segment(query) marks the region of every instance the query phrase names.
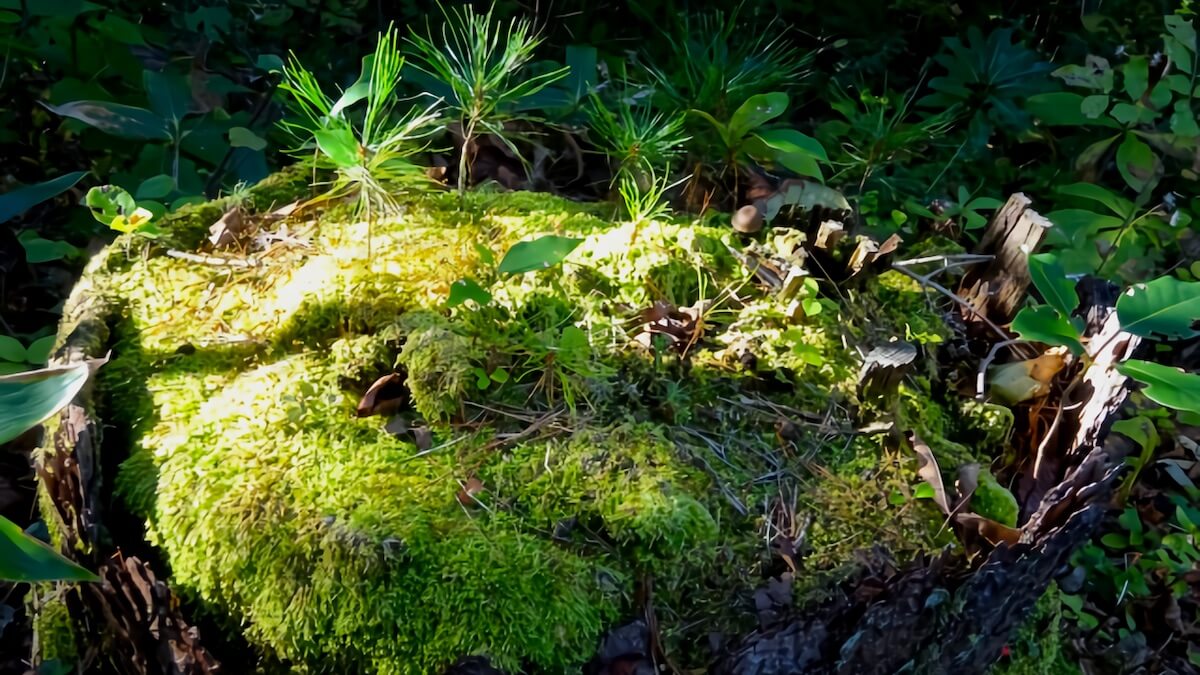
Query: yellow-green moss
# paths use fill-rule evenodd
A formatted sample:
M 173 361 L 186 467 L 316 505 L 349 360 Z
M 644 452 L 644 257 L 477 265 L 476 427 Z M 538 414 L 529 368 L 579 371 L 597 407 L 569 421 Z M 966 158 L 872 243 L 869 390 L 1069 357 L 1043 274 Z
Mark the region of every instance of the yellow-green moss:
M 32 624 L 37 652 L 36 656 L 40 662 L 55 660 L 70 667 L 79 660 L 75 629 L 67 606 L 59 590 L 54 589 L 53 585 L 40 585 L 33 590 L 31 596 L 35 600 L 28 605 L 32 616 Z
M 864 299 L 887 309 L 865 323 L 858 300 L 812 286 L 787 299 L 761 290 L 729 249 L 741 246 L 726 229 L 677 220 L 631 226 L 606 220 L 610 208 L 524 192 L 408 197 L 402 215 L 368 225 L 310 213 L 309 245 L 283 250 L 246 270 L 185 261 L 118 244 L 86 274 L 80 291 L 120 303 L 113 361 L 101 371 L 99 390 L 107 421 L 128 436 L 130 452 L 114 482 L 127 507 L 147 520 L 148 537 L 166 556 L 176 588 L 271 655 L 320 672 L 432 673 L 464 654 L 485 654 L 505 668 L 574 673 L 591 655 L 604 628 L 633 613 L 638 581 L 653 578 L 661 632 L 682 663 L 699 664 L 704 653 L 695 647 L 710 629 L 746 629 L 753 612 L 734 598 L 754 587 L 775 563 L 763 532 L 783 502 L 811 521 L 805 572 L 812 579 L 848 560 L 854 548 L 880 541 L 908 550 L 945 541 L 938 517 L 921 500 L 899 500 L 916 484 L 915 463 L 878 438 L 849 433 L 859 355 L 847 340 L 866 333 L 942 335 L 924 291 L 894 278 L 869 283 Z M 436 430 L 431 448 L 388 434 L 381 418 L 356 419 L 354 405 L 372 379 L 395 368 L 405 373 L 415 411 Z M 706 307 L 703 329 L 687 353 L 653 354 L 634 344 L 639 311 L 658 301 Z M 552 232 L 585 240 L 561 267 L 503 278 L 488 267 L 514 243 Z M 956 425 L 925 384 L 905 393 L 905 415 L 939 451 L 955 447 Z M 487 282 L 495 299 L 488 307 L 444 307 L 451 283 L 465 275 Z M 220 206 L 208 205 L 166 223 L 172 245 L 194 244 Z M 791 438 L 776 437 L 774 424 L 793 411 L 828 417 L 829 427 L 802 424 Z M 253 206 L 279 200 L 294 178 L 279 178 Z M 767 239 L 766 251 L 786 256 L 784 236 Z M 818 301 L 821 311 L 795 312 L 794 301 Z

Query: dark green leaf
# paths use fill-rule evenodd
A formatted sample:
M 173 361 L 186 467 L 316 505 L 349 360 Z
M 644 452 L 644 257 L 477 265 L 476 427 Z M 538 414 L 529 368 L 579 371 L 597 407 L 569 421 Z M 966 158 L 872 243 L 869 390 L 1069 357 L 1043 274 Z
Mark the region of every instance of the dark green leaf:
M 545 235 L 535 240 L 516 243 L 507 253 L 499 264 L 498 271 L 505 274 L 519 274 L 551 267 L 563 261 L 584 240 L 556 235 Z
M 256 134 L 248 128 L 239 126 L 231 128 L 228 133 L 230 145 L 235 148 L 242 147 L 248 148 L 254 150 L 264 150 L 267 144 L 266 140 Z
M 153 112 L 146 109 L 103 101 L 74 101 L 57 106 L 43 103 L 46 108 L 59 115 L 79 120 L 97 129 L 119 137 L 136 140 L 170 140 L 171 134 L 164 120 Z
M 587 96 L 591 89 L 596 83 L 598 62 L 596 48 L 588 45 L 567 45 L 565 58 L 569 71 L 564 83 L 570 93 L 578 100 Z
M 1156 180 L 1159 167 L 1159 161 L 1149 146 L 1131 132 L 1126 134 L 1123 142 L 1118 148 L 1116 155 L 1117 167 L 1127 184 L 1138 192 L 1144 190 L 1151 181 Z
M 491 294 L 480 286 L 476 281 L 470 278 L 464 278 L 452 283 L 447 303 L 447 307 L 455 307 L 462 304 L 468 300 L 472 300 L 481 306 L 487 305 L 492 299 Z
M 173 177 L 163 174 L 161 174 L 147 179 L 140 184 L 136 191 L 136 200 L 151 199 L 161 199 L 165 197 L 175 190 L 175 183 Z
M 35 365 L 44 366 L 48 361 L 56 339 L 54 335 L 49 335 L 36 340 L 29 345 L 26 351 L 26 360 L 30 363 Z
M 0 335 L 0 360 L 12 362 L 25 362 L 27 355 L 27 351 L 20 341 L 10 336 Z
M 44 369 L 0 377 L 0 444 L 10 441 L 54 414 L 69 402 L 86 382 L 89 372 L 86 363 L 69 366 Z
M 1119 372 L 1146 385 L 1143 393 L 1146 397 L 1159 404 L 1174 409 L 1200 413 L 1200 375 L 1183 372 L 1167 366 L 1142 360 L 1130 360 L 1117 366 Z
M 62 581 L 100 581 L 95 575 L 70 561 L 43 543 L 27 535 L 16 524 L 0 516 L 0 579 L 17 582 Z
M 1139 55 L 1130 57 L 1130 61 L 1122 67 L 1124 79 L 1124 87 L 1131 100 L 1136 101 L 1140 99 L 1147 89 L 1149 76 L 1149 63 L 1147 57 Z
M 1102 126 L 1117 127 L 1116 123 L 1108 118 L 1091 119 L 1082 112 L 1084 96 L 1071 92 L 1053 92 L 1034 95 L 1026 99 L 1025 110 L 1046 125 L 1053 126 Z
M 1024 307 L 1012 321 L 1011 329 L 1024 339 L 1041 342 L 1051 345 L 1066 345 L 1077 355 L 1084 353 L 1079 338 L 1079 332 L 1067 319 L 1051 306 L 1041 305 L 1033 307 Z
M 1090 183 L 1075 183 L 1059 187 L 1055 190 L 1061 194 L 1072 196 L 1097 202 L 1105 206 L 1116 215 L 1123 219 L 1132 215 L 1135 207 L 1132 202 L 1117 195 L 1104 187 Z
M 781 115 L 787 109 L 789 101 L 787 94 L 779 92 L 773 92 L 752 96 L 746 100 L 733 114 L 728 125 L 729 133 L 729 140 L 736 142 L 743 138 L 747 134 L 767 122 Z
M 19 215 L 35 205 L 52 198 L 72 187 L 87 173 L 81 171 L 62 175 L 54 179 L 33 185 L 15 189 L 0 195 L 0 223 L 5 222 Z
M 1123 330 L 1136 335 L 1154 338 L 1177 339 L 1193 337 L 1200 334 L 1195 324 L 1200 320 L 1200 282 L 1185 282 L 1171 276 L 1165 276 L 1143 284 L 1138 284 L 1128 289 L 1117 301 L 1117 313 Z
M 1090 119 L 1099 119 L 1108 108 L 1109 98 L 1106 94 L 1097 94 L 1085 97 L 1081 103 L 1081 111 L 1084 116 Z
M 190 86 L 184 77 L 169 73 L 162 73 L 148 70 L 143 72 L 143 84 L 151 104 L 151 108 L 157 115 L 165 120 L 172 120 L 177 123 L 188 114 L 192 99 Z
M 1030 255 L 1028 261 L 1029 271 L 1033 284 L 1049 305 L 1057 310 L 1062 317 L 1069 317 L 1078 305 L 1079 300 L 1075 287 L 1075 282 L 1068 278 L 1064 269 L 1054 254 L 1044 253 Z
M 34 264 L 60 260 L 79 253 L 79 249 L 67 242 L 44 239 L 32 230 L 24 230 L 18 236 L 18 240 L 24 249 L 26 256 L 26 261 Z

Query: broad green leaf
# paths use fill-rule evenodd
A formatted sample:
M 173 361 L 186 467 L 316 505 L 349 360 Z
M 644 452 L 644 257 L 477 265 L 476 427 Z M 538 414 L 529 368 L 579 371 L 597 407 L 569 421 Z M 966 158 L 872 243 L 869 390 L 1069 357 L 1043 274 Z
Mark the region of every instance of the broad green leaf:
M 18 188 L 0 195 L 0 223 L 6 222 L 38 204 L 59 195 L 75 185 L 87 172 L 80 171 L 63 175 L 51 180 L 29 186 Z
M 0 580 L 19 582 L 64 581 L 99 581 L 98 577 L 67 559 L 46 545 L 23 532 L 19 526 L 0 515 Z
M 374 65 L 375 54 L 369 54 L 362 59 L 362 65 L 359 78 L 349 87 L 343 93 L 334 104 L 330 111 L 329 116 L 335 118 L 340 117 L 345 109 L 358 102 L 367 98 L 370 92 L 371 75 Z
M 10 375 L 0 376 L 0 444 L 12 440 L 57 412 L 76 395 L 88 378 L 88 367 L 85 363 L 70 366 L 50 368 Z
M 104 17 L 94 25 L 98 32 L 116 42 L 127 45 L 145 45 L 142 35 L 140 26 L 121 17 L 115 12 L 109 12 L 102 16 Z
M 1116 215 L 1123 219 L 1132 215 L 1135 208 L 1132 202 L 1099 185 L 1080 182 L 1059 187 L 1055 190 L 1061 194 L 1072 196 L 1097 202 L 1105 206 Z
M 78 248 L 64 241 L 50 240 L 43 238 L 32 230 L 24 230 L 18 235 L 17 239 L 24 249 L 27 262 L 35 264 L 60 260 L 79 253 Z
M 1067 274 L 1055 255 L 1047 253 L 1029 255 L 1028 263 L 1029 271 L 1033 284 L 1049 305 L 1057 310 L 1061 316 L 1068 318 L 1078 305 L 1079 299 L 1076 290 L 1076 283 L 1067 277 Z
M 1109 98 L 1106 94 L 1097 94 L 1085 97 L 1081 103 L 1081 113 L 1089 119 L 1099 119 L 1108 108 Z
M 1114 105 L 1110 113 L 1111 117 L 1123 126 L 1131 125 L 1137 121 L 1140 113 L 1138 106 L 1125 102 L 1121 102 Z
M 487 305 L 492 299 L 491 294 L 480 286 L 476 281 L 470 278 L 464 278 L 452 283 L 447 303 L 447 307 L 454 307 L 462 304 L 468 300 L 472 300 L 481 306 Z
M 231 147 L 244 147 L 253 150 L 261 150 L 265 149 L 267 145 L 267 141 L 248 128 L 239 126 L 231 128 L 228 133 L 228 136 Z
M 1131 100 L 1136 101 L 1142 97 L 1148 87 L 1149 73 L 1149 63 L 1146 56 L 1139 55 L 1130 57 L 1130 59 L 1122 68 L 1124 79 L 1124 87 Z
M 45 366 L 49 359 L 56 339 L 55 335 L 49 335 L 38 339 L 33 342 L 28 346 L 27 350 L 26 360 L 33 365 Z
M 789 97 L 780 91 L 752 96 L 746 100 L 733 114 L 728 125 L 729 135 L 729 140 L 735 143 L 740 140 L 750 132 L 771 120 L 781 115 L 788 107 Z
M 191 106 L 192 98 L 190 86 L 184 77 L 170 73 L 164 73 L 147 70 L 143 72 L 143 85 L 147 93 L 153 112 L 163 119 L 177 123 L 187 115 Z
M 1200 321 L 1200 282 L 1185 282 L 1171 276 L 1165 276 L 1143 284 L 1138 284 L 1126 290 L 1118 300 L 1116 306 L 1118 317 L 1124 331 L 1144 337 L 1162 339 L 1180 339 L 1193 337 L 1200 334 L 1195 324 Z
M 819 141 L 794 129 L 768 129 L 755 134 L 768 147 L 780 153 L 789 154 L 805 154 L 823 162 L 829 161 L 825 150 Z
M 97 129 L 118 137 L 136 140 L 170 140 L 172 135 L 164 119 L 147 109 L 104 101 L 74 101 L 57 106 L 43 102 L 46 108 L 59 115 L 79 120 Z
M 1143 360 L 1130 360 L 1117 366 L 1119 372 L 1146 385 L 1143 393 L 1146 397 L 1159 404 L 1174 409 L 1200 413 L 1200 374 L 1186 373 L 1171 367 Z
M 1107 118 L 1091 119 L 1082 112 L 1084 96 L 1071 92 L 1052 92 L 1033 95 L 1027 99 L 1024 107 L 1026 111 L 1046 125 L 1053 126 L 1103 126 L 1114 127 L 1119 126 L 1112 120 Z
M 12 362 L 25 362 L 27 355 L 27 351 L 20 341 L 12 337 L 8 336 L 0 335 L 0 360 Z
M 1116 155 L 1117 167 L 1127 184 L 1136 191 L 1140 192 L 1146 188 L 1152 180 L 1156 180 L 1159 167 L 1159 161 L 1149 146 L 1138 138 L 1133 132 L 1126 134 L 1123 142 L 1118 148 Z
M 1046 304 L 1022 309 L 1012 321 L 1011 329 L 1024 339 L 1041 342 L 1051 345 L 1066 345 L 1075 355 L 1083 354 L 1083 348 L 1079 340 L 1079 332 L 1065 317 L 1052 307 Z
M 516 243 L 505 255 L 498 266 L 498 272 L 505 274 L 519 274 L 547 268 L 562 262 L 584 240 L 556 235 L 546 235 L 534 240 Z
M 1120 133 L 1111 137 L 1097 141 L 1091 144 L 1078 155 L 1075 162 L 1075 169 L 1081 173 L 1085 173 L 1090 171 L 1097 165 L 1098 165 L 1114 143 L 1120 138 Z
M 94 218 L 103 224 L 111 226 L 117 218 L 131 216 L 138 208 L 133 196 L 118 186 L 110 185 L 92 187 L 85 196 L 85 204 L 91 211 Z
M 823 181 L 823 175 L 820 166 L 815 158 L 806 153 L 781 153 L 776 156 L 776 161 L 784 167 L 800 176 L 811 177 Z
M 587 45 L 568 45 L 566 49 L 565 62 L 569 70 L 564 82 L 567 89 L 577 100 L 587 96 L 591 90 L 596 84 L 598 63 L 596 47 Z
M 337 128 L 335 129 L 324 129 L 314 132 L 315 139 L 322 152 L 327 156 L 340 168 L 345 168 L 353 166 L 359 163 L 358 144 L 353 134 L 349 128 Z
M 140 184 L 136 191 L 136 200 L 151 199 L 161 199 L 165 197 L 175 190 L 175 181 L 170 175 L 161 174 L 147 179 Z

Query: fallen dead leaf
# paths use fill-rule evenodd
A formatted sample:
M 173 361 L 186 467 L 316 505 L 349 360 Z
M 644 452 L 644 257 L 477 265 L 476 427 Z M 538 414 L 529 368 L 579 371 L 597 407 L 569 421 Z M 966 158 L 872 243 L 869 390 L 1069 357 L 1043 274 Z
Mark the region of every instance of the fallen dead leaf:
M 480 479 L 474 476 L 470 476 L 463 484 L 457 495 L 457 500 L 464 506 L 473 506 L 477 505 L 478 501 L 475 496 L 484 491 L 484 485 Z
M 919 463 L 918 470 L 918 475 L 933 488 L 934 492 L 933 500 L 948 515 L 952 512 L 945 488 L 936 459 L 931 448 L 913 432 L 909 431 L 908 440 L 917 454 Z
M 364 394 L 357 406 L 356 413 L 358 417 L 366 417 L 374 415 L 388 415 L 393 414 L 408 404 L 409 398 L 409 393 L 404 382 L 404 377 L 398 373 L 391 373 L 377 379 Z

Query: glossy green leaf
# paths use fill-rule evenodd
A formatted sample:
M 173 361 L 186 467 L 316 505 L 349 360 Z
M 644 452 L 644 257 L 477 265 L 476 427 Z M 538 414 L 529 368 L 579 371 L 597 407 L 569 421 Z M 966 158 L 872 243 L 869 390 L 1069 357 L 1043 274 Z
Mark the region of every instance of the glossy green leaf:
M 755 134 L 765 145 L 779 153 L 788 154 L 805 154 L 823 162 L 829 161 L 825 150 L 819 141 L 794 129 L 768 129 Z
M 1185 282 L 1171 276 L 1164 276 L 1146 283 L 1136 285 L 1126 290 L 1118 300 L 1116 306 L 1119 321 L 1125 331 L 1139 336 L 1162 339 L 1177 339 L 1193 337 L 1200 334 L 1196 324 L 1200 321 L 1200 282 Z
M 1063 267 L 1052 253 L 1029 255 L 1028 263 L 1029 271 L 1033 284 L 1049 305 L 1057 310 L 1062 317 L 1069 317 L 1078 305 L 1079 299 L 1076 290 L 1076 283 L 1068 277 Z
M 63 175 L 51 180 L 33 185 L 15 189 L 0 195 L 0 223 L 5 222 L 23 213 L 30 208 L 62 193 L 74 186 L 87 172 L 80 171 Z
M 118 186 L 110 185 L 92 187 L 85 196 L 85 204 L 91 211 L 94 218 L 103 224 L 111 226 L 116 219 L 123 216 L 127 217 L 135 212 L 137 208 L 137 204 L 133 196 Z
M 356 165 L 359 161 L 357 141 L 349 128 L 338 128 L 334 129 L 324 129 L 314 132 L 314 137 L 321 151 L 327 156 L 339 167 L 344 168 Z
M 576 248 L 581 244 L 583 240 L 555 235 L 546 235 L 534 240 L 516 243 L 505 255 L 498 266 L 498 272 L 505 274 L 519 274 L 547 268 L 560 263 Z
M 1130 360 L 1117 366 L 1119 372 L 1146 385 L 1142 393 L 1148 398 L 1161 405 L 1175 409 L 1200 413 L 1200 375 L 1184 372 L 1171 367 L 1143 360 Z
M 88 378 L 89 370 L 85 363 L 70 366 L 50 368 L 0 377 L 0 444 L 10 441 L 54 414 L 64 406 L 76 395 Z
M 733 114 L 728 125 L 729 139 L 735 142 L 742 139 L 745 135 L 769 121 L 783 114 L 788 107 L 789 97 L 780 91 L 752 96 L 746 100 Z
M 1152 181 L 1156 181 L 1160 162 L 1149 146 L 1138 138 L 1134 133 L 1127 133 L 1116 154 L 1117 168 L 1128 185 L 1139 192 L 1145 189 Z
M 472 300 L 481 306 L 487 305 L 492 299 L 492 295 L 471 278 L 464 278 L 452 283 L 447 303 L 447 307 L 454 307 L 462 304 L 468 300 Z
M 1105 206 L 1116 215 L 1123 219 L 1132 215 L 1135 207 L 1132 202 L 1099 185 L 1080 182 L 1059 187 L 1055 190 L 1061 194 L 1072 196 L 1097 202 Z
M 43 543 L 26 534 L 14 523 L 0 516 L 0 580 L 19 582 L 64 581 L 99 581 L 98 577 L 67 559 Z
M 57 106 L 43 103 L 46 108 L 59 115 L 81 121 L 99 130 L 112 135 L 133 140 L 170 140 L 171 133 L 164 119 L 147 109 L 104 101 L 74 101 Z
M 231 147 L 244 147 L 253 150 L 261 150 L 265 149 L 267 145 L 267 141 L 248 128 L 239 126 L 231 128 L 228 133 L 228 136 Z
M 1066 345 L 1077 355 L 1083 354 L 1083 347 L 1079 340 L 1079 331 L 1061 314 L 1048 304 L 1023 308 L 1012 321 L 1011 329 L 1024 339 L 1041 342 L 1051 345 Z

